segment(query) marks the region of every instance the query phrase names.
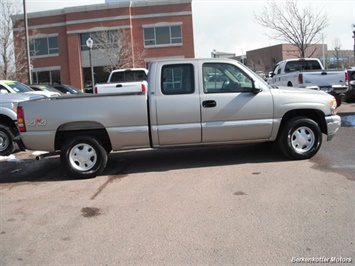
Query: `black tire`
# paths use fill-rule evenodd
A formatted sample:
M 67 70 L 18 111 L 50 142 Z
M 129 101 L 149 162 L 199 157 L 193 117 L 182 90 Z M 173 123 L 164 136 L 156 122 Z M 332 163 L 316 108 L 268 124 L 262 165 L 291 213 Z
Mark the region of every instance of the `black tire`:
M 308 159 L 312 157 L 317 153 L 321 146 L 322 142 L 322 134 L 321 130 L 319 126 L 316 122 L 311 119 L 304 117 L 295 117 L 286 123 L 286 124 L 281 130 L 278 141 L 279 146 L 282 152 L 289 158 L 299 160 Z
M 0 125 L 0 156 L 6 156 L 12 154 L 15 150 L 15 144 L 13 141 L 15 134 L 11 129 L 10 127 L 4 125 Z
M 107 152 L 97 139 L 93 137 L 87 136 L 77 136 L 68 140 L 63 144 L 60 156 L 61 163 L 66 172 L 72 177 L 81 179 L 86 178 L 92 178 L 102 173 L 106 166 L 108 158 Z

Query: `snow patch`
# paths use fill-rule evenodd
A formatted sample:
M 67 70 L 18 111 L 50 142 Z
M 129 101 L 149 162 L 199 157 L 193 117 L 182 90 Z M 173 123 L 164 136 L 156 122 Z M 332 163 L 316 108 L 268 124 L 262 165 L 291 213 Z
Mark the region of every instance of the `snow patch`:
M 22 160 L 16 158 L 15 155 L 11 154 L 13 155 L 5 156 L 0 156 L 0 162 L 4 161 L 11 162 L 22 162 Z
M 345 126 L 355 127 L 355 115 L 348 115 L 350 116 L 346 116 L 342 117 L 342 124 Z

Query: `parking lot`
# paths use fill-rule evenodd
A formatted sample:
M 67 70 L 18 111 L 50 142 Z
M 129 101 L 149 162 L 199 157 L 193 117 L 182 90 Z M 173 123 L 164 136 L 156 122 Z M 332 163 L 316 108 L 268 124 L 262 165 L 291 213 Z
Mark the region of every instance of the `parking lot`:
M 338 109 L 344 124 L 331 142 L 324 141 L 320 152 L 310 160 L 298 161 L 288 161 L 273 144 L 259 144 L 235 146 L 211 147 L 199 149 L 144 150 L 114 153 L 110 155 L 107 169 L 97 178 L 81 180 L 72 179 L 63 172 L 58 156 L 36 161 L 31 151 L 22 152 L 0 163 L 0 265 L 60 265 L 65 264 L 88 265 L 147 264 L 151 265 L 188 264 L 283 265 L 295 262 L 335 262 L 341 264 L 354 263 L 355 225 L 355 168 L 354 164 L 355 152 L 355 104 L 344 104 Z

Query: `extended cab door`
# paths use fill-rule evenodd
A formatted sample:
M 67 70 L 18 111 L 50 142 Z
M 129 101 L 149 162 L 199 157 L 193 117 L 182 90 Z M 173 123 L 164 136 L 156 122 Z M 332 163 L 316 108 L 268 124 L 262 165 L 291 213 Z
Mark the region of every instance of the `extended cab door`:
M 271 93 L 269 89 L 265 89 L 257 93 L 254 90 L 256 82 L 244 71 L 234 64 L 209 62 L 211 63 L 202 63 L 203 91 L 201 95 L 202 143 L 256 140 L 270 138 L 273 124 L 273 101 Z
M 201 143 L 201 126 L 200 99 L 198 87 L 196 79 L 196 63 L 192 62 L 190 63 L 184 63 L 160 64 L 154 65 L 154 69 L 150 69 L 150 76 L 154 73 L 161 73 L 161 75 L 156 75 L 150 79 L 149 86 L 154 82 L 155 91 L 150 93 L 150 114 L 152 142 L 153 146 L 170 146 L 196 144 Z

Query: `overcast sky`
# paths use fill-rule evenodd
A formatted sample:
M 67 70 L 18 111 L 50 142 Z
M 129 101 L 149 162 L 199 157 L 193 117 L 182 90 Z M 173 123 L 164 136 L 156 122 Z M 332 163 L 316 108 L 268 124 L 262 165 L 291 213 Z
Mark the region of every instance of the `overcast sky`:
M 268 1 L 264 0 L 193 0 L 193 13 L 195 52 L 195 57 L 210 57 L 212 50 L 216 50 L 222 52 L 234 53 L 239 55 L 247 51 L 278 44 L 283 42 L 270 39 L 265 35 L 266 29 L 258 25 L 255 21 L 254 14 L 259 14 Z M 324 43 L 328 45 L 328 49 L 333 49 L 334 39 L 338 38 L 341 44 L 341 49 L 353 50 L 352 30 L 351 26 L 355 21 L 355 0 L 335 0 L 331 1 L 323 0 L 298 0 L 299 8 L 307 7 L 327 13 L 329 17 L 329 26 L 323 31 Z M 96 4 L 104 3 L 104 0 L 63 0 L 56 2 L 48 0 L 26 0 L 27 13 L 74 6 Z M 279 2 L 284 2 L 284 0 L 275 0 Z

